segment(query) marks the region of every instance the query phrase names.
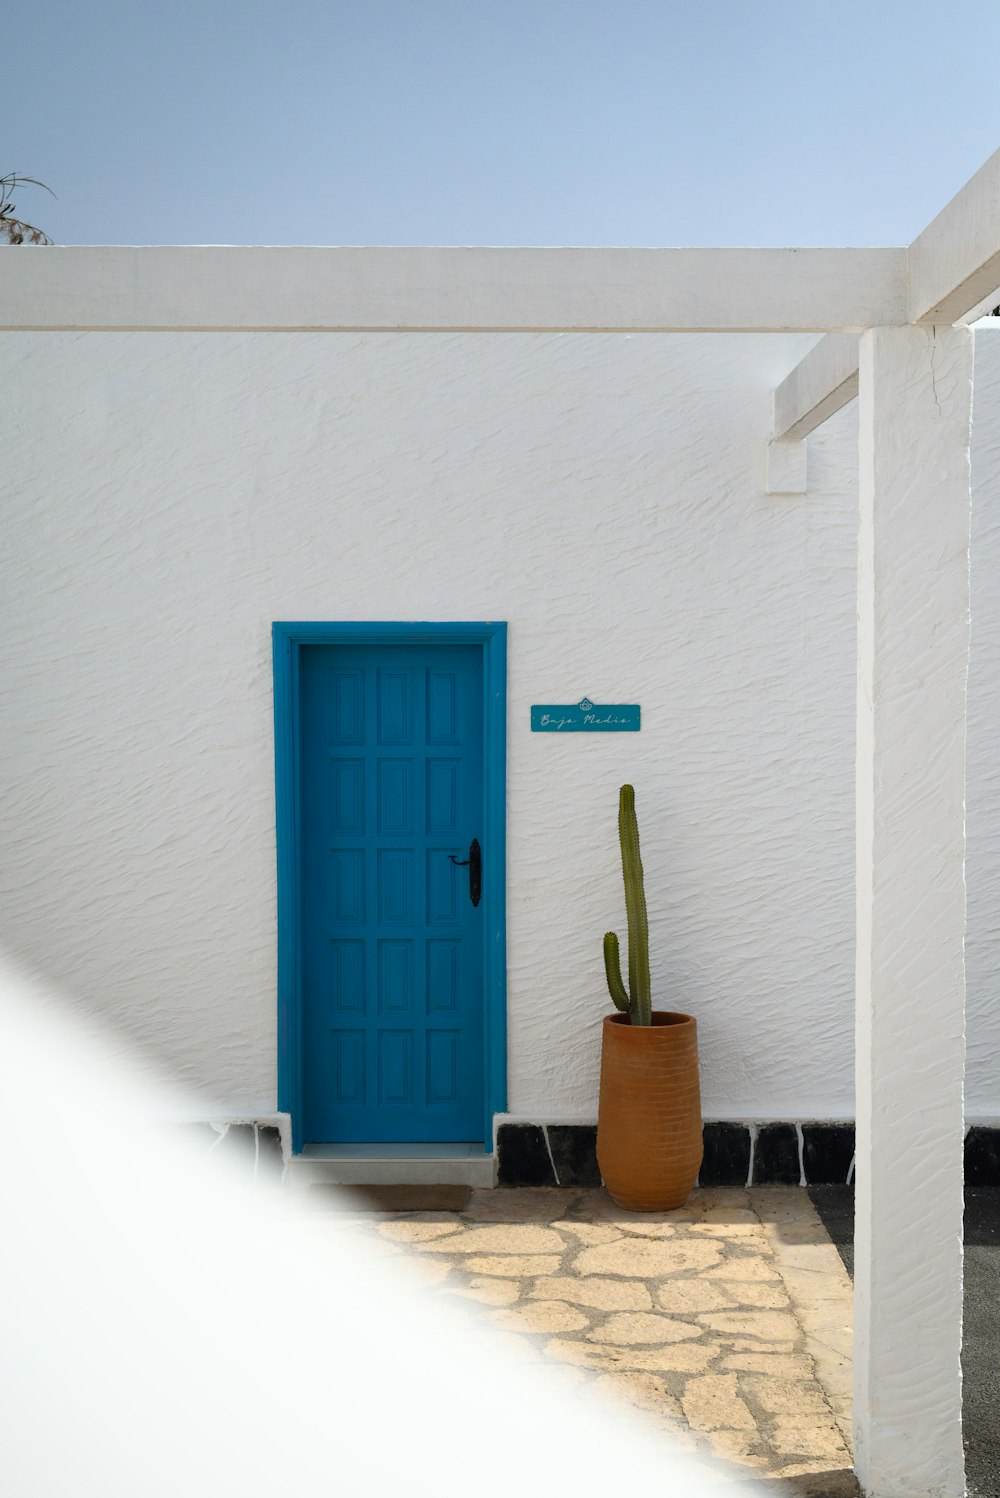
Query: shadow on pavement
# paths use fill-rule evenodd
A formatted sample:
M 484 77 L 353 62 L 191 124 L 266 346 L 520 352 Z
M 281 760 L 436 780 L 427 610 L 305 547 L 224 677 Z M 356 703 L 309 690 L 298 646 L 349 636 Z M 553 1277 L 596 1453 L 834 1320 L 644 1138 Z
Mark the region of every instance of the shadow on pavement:
M 969 1188 L 965 1192 L 965 1274 L 963 1368 L 963 1418 L 969 1498 L 1000 1498 L 1000 1271 L 1000 1188 Z M 852 1188 L 845 1186 L 809 1187 L 809 1194 L 850 1275 L 854 1273 L 854 1205 Z

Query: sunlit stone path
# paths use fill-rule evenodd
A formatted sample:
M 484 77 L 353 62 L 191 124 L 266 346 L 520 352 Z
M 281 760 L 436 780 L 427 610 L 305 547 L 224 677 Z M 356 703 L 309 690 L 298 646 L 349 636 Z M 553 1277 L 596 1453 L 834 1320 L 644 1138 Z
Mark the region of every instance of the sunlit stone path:
M 661 1214 L 633 1213 L 617 1208 L 601 1189 L 539 1189 L 460 1192 L 456 1210 L 352 1210 L 352 1200 L 334 1187 L 306 1191 L 324 1226 L 368 1235 L 378 1242 L 380 1254 L 407 1256 L 434 1293 L 478 1303 L 497 1330 L 527 1340 L 611 1399 L 622 1400 L 669 1429 L 681 1443 L 732 1462 L 744 1473 L 788 1480 L 795 1493 L 841 1495 L 856 1491 L 850 1472 L 851 1285 L 804 1189 L 698 1190 L 684 1209 Z

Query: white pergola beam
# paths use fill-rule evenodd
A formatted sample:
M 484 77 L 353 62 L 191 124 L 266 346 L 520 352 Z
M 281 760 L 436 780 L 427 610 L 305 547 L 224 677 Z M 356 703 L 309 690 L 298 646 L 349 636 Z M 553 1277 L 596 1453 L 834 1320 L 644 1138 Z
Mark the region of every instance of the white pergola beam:
M 777 496 L 801 496 L 807 492 L 807 450 L 805 441 L 773 441 L 768 444 L 766 455 L 766 493 Z
M 918 325 L 952 325 L 971 315 L 1000 290 L 1000 151 L 995 152 L 915 240 L 906 252 L 907 276 L 907 322 Z M 857 395 L 857 341 L 850 336 L 829 335 L 810 351 L 774 392 L 773 436 L 776 441 L 801 440 Z
M 872 329 L 861 337 L 858 604 L 856 1098 L 857 1116 L 854 1410 L 856 1471 L 869 1498 L 963 1498 L 964 1482 L 961 1422 L 965 855 L 964 804 L 966 693 L 969 645 L 970 449 L 973 334 L 963 328 Z
M 0 248 L 0 330 L 543 331 L 663 332 L 848 330 L 907 321 L 904 249 L 288 248 L 248 247 L 18 247 Z
M 908 248 L 908 321 L 917 324 L 954 324 L 1000 287 L 1000 150 L 994 153 Z
M 806 355 L 775 390 L 773 400 L 773 440 L 778 441 L 800 441 L 858 395 L 858 337 L 851 334 L 828 334 Z

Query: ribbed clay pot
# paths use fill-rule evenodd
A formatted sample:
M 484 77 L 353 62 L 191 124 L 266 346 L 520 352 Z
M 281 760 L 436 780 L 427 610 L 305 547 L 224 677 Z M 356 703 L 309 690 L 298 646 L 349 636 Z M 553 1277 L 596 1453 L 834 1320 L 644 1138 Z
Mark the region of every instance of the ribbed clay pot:
M 606 1016 L 603 1027 L 597 1142 L 597 1158 L 604 1184 L 615 1203 L 627 1209 L 660 1211 L 678 1207 L 684 1204 L 697 1178 L 703 1154 L 696 1028 L 693 1016 L 669 1012 L 653 1012 L 651 1026 L 633 1026 L 625 1013 Z

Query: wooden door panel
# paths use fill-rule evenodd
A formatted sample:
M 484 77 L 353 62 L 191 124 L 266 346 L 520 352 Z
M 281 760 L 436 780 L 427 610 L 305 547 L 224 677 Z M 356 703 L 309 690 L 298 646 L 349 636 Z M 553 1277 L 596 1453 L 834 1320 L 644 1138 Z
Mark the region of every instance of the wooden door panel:
M 315 646 L 302 649 L 300 671 L 304 1142 L 452 1141 L 481 1139 L 484 1091 L 483 1032 L 484 951 L 481 910 L 470 903 L 468 870 L 455 864 L 468 858 L 471 841 L 484 838 L 482 659 L 476 646 Z

